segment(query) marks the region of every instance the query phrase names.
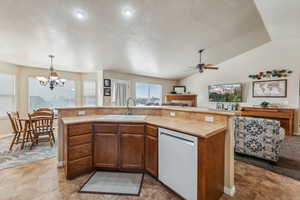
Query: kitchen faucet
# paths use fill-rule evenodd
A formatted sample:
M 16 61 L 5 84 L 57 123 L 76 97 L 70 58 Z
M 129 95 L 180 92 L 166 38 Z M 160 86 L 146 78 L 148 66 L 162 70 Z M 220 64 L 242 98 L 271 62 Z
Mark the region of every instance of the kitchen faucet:
M 132 110 L 129 106 L 130 100 L 132 100 L 134 105 L 135 106 L 136 106 L 136 102 L 135 98 L 131 97 L 130 96 L 127 100 L 127 115 L 132 115 L 132 113 L 133 115 Z

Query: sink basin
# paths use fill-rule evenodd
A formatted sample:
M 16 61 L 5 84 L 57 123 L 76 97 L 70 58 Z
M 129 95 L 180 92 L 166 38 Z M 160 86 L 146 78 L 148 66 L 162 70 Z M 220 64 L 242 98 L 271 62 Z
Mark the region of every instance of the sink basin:
M 136 120 L 134 121 L 139 120 L 144 120 L 146 116 L 144 115 L 104 115 L 104 116 L 97 118 L 101 120 L 101 119 L 104 120 Z

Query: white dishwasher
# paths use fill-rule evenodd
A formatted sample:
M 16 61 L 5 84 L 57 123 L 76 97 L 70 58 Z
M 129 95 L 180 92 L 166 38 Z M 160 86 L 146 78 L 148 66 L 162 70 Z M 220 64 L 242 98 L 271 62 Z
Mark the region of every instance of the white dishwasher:
M 197 200 L 197 151 L 198 142 L 196 137 L 181 133 L 161 128 L 159 128 L 159 180 L 171 189 L 180 195 L 184 198 L 188 200 Z

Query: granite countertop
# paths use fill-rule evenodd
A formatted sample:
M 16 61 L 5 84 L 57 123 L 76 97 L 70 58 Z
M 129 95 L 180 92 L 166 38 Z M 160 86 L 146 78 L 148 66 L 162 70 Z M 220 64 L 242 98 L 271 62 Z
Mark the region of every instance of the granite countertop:
M 154 125 L 159 127 L 173 130 L 191 135 L 203 138 L 207 138 L 215 134 L 228 129 L 224 123 L 208 122 L 201 121 L 195 120 L 189 120 L 171 117 L 153 116 L 148 116 L 143 120 L 123 120 L 119 121 L 108 119 L 101 119 L 102 115 L 92 115 L 90 116 L 86 116 L 70 117 L 62 118 L 64 125 L 74 124 L 78 123 L 97 122 L 108 122 L 131 123 L 146 123 Z
M 231 116 L 240 115 L 240 111 L 226 111 L 213 109 L 197 107 L 190 107 L 172 106 L 132 106 L 129 108 L 134 109 L 151 109 L 170 110 L 178 111 L 193 112 L 197 112 L 211 114 L 223 115 L 227 116 Z M 56 108 L 58 111 L 63 110 L 68 110 L 87 109 L 102 109 L 100 108 L 107 109 L 126 109 L 126 107 L 122 106 L 104 106 L 100 107 L 80 107 L 60 108 Z

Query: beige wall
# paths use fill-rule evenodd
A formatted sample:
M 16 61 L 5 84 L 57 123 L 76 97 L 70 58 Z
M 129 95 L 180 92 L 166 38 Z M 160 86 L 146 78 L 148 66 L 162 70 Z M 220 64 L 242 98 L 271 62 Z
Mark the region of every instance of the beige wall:
M 113 79 L 128 80 L 130 84 L 130 96 L 135 97 L 135 91 L 134 86 L 136 82 L 140 82 L 155 83 L 162 85 L 163 95 L 171 91 L 173 85 L 177 84 L 177 81 L 155 78 L 146 77 L 142 76 L 114 72 L 108 71 L 100 71 L 93 73 L 82 73 L 72 72 L 58 71 L 60 77 L 66 79 L 71 80 L 75 80 L 76 84 L 76 106 L 83 106 L 83 97 L 82 84 L 84 80 L 97 80 L 97 90 L 98 106 L 106 105 L 110 105 L 110 98 L 103 98 L 103 78 Z M 46 69 L 35 68 L 22 66 L 0 62 L 0 72 L 12 74 L 16 75 L 16 110 L 20 112 L 22 116 L 28 113 L 28 77 L 44 76 L 48 76 L 49 71 Z M 11 126 L 6 116 L 5 118 L 0 118 L 0 137 L 2 137 L 10 133 L 11 133 Z M 103 102 L 106 101 L 106 104 Z
M 19 66 L 2 62 L 0 62 L 0 72 L 12 74 L 16 76 L 16 110 L 20 112 L 24 116 L 28 111 L 28 77 L 44 76 L 48 76 L 49 72 L 47 69 L 31 68 L 32 67 Z M 58 71 L 60 77 L 70 80 L 76 80 L 76 105 L 81 107 L 82 103 L 82 80 L 88 79 L 92 79 L 96 80 L 95 74 L 87 73 L 76 73 L 70 72 Z M 2 117 L 0 120 L 0 137 L 11 133 L 11 127 L 7 117 Z
M 135 75 L 131 74 L 122 73 L 105 70 L 103 72 L 103 78 L 106 79 L 110 79 L 125 80 L 129 81 L 129 96 L 135 98 L 136 94 L 135 93 L 135 84 L 138 82 L 151 83 L 158 84 L 162 85 L 162 97 L 164 102 L 164 96 L 168 93 L 172 91 L 174 85 L 178 84 L 178 81 L 174 80 L 170 80 L 157 78 L 142 76 Z M 104 105 L 106 106 L 111 105 L 111 98 L 109 97 L 104 97 Z
M 15 65 L 0 62 L 0 72 L 5 73 L 6 73 L 18 76 L 19 70 L 19 68 Z M 0 137 L 7 134 L 11 132 L 11 127 L 9 122 L 7 118 L 8 117 L 0 117 Z M 16 101 L 18 98 L 18 90 L 16 87 Z M 16 79 L 16 85 L 19 85 L 19 81 L 20 80 Z M 18 105 L 16 105 L 16 109 L 18 109 Z M 18 101 L 15 103 L 18 104 Z M 6 105 L 2 105 L 0 106 L 4 106 Z

